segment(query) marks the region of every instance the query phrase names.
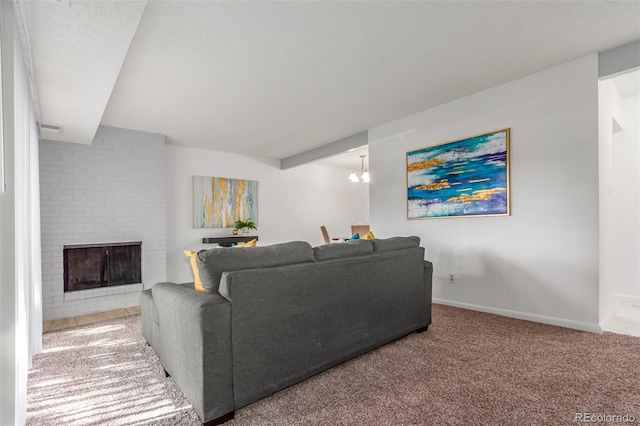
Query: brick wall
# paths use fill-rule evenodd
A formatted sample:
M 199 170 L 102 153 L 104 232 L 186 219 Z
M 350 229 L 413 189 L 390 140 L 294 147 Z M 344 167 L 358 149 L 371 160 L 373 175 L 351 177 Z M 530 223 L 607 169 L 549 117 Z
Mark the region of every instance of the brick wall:
M 45 321 L 138 305 L 139 291 L 166 278 L 165 160 L 164 135 L 100 126 L 92 145 L 84 145 L 43 140 L 40 143 L 41 218 L 42 224 L 43 317 Z M 63 288 L 63 245 L 119 242 L 123 241 L 142 241 L 142 284 L 72 292 L 65 295 Z

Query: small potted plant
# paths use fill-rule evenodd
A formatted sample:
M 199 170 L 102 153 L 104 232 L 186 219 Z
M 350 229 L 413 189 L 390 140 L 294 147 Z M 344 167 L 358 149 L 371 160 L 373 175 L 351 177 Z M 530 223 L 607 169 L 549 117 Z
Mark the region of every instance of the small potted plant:
M 235 224 L 236 229 L 241 232 L 246 233 L 247 233 L 252 229 L 257 230 L 256 224 L 250 219 L 246 220 L 248 221 L 237 220 Z

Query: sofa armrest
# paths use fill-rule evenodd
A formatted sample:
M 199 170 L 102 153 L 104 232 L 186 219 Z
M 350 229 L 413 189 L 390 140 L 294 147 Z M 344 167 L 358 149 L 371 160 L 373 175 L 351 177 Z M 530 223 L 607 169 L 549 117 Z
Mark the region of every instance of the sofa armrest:
M 432 320 L 432 286 L 433 268 L 433 263 L 425 260 L 424 263 L 424 274 L 425 294 L 427 310 L 427 320 L 428 320 L 427 324 L 431 324 Z
M 157 309 L 162 349 L 162 364 L 191 403 L 203 422 L 218 418 L 234 410 L 232 353 L 231 348 L 231 303 L 218 294 L 204 294 L 187 287 L 169 283 L 158 283 L 152 287 L 152 296 Z

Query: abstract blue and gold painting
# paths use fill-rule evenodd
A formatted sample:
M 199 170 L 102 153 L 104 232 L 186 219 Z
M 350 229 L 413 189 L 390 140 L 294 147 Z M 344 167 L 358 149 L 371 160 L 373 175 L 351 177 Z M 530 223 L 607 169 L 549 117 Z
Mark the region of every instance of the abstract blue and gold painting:
M 493 216 L 510 214 L 509 185 L 509 156 L 510 128 L 505 129 L 414 151 L 407 152 L 407 218 L 414 219 L 469 216 Z
M 258 181 L 215 177 L 193 176 L 193 228 L 233 228 L 237 220 L 258 222 Z

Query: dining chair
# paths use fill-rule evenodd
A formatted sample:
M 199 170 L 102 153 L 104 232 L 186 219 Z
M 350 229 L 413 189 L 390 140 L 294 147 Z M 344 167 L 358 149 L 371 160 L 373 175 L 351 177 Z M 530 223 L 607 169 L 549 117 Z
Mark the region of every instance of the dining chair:
M 352 235 L 359 234 L 360 238 L 367 234 L 370 230 L 370 225 L 352 225 L 351 228 Z
M 322 226 L 320 227 L 325 244 L 330 244 L 331 242 L 328 232 L 325 226 Z

